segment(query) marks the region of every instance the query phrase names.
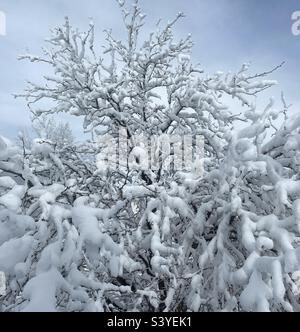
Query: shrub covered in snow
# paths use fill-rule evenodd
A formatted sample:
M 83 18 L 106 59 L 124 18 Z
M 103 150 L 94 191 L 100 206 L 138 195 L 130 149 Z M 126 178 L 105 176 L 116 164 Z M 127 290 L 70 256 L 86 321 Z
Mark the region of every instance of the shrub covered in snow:
M 67 18 L 63 27 L 57 29 L 49 42 L 52 48 L 44 49 L 44 56 L 22 55 L 22 59 L 50 64 L 55 76 L 47 77 L 44 86 L 31 83 L 24 95 L 31 104 L 31 109 L 37 118 L 62 111 L 84 118 L 84 131 L 91 131 L 91 140 L 79 145 L 70 140 L 55 144 L 49 136 L 36 139 L 30 147 L 18 147 L 0 136 L 0 269 L 3 273 L 0 283 L 0 311 L 299 311 L 300 231 L 300 180 L 299 176 L 300 116 L 291 117 L 283 95 L 281 108 L 275 109 L 273 99 L 264 110 L 256 109 L 255 98 L 277 82 L 265 79 L 269 72 L 251 75 L 246 64 L 235 74 L 218 73 L 209 76 L 191 62 L 191 37 L 176 41 L 172 31 L 181 14 L 165 26 L 158 25 L 143 43 L 138 36 L 145 18 L 136 1 L 129 12 L 124 1 L 118 1 L 128 35 L 126 42 L 117 40 L 108 30 L 106 38 L 107 45 L 102 57 L 98 57 L 94 42 L 95 34 L 93 21 L 85 34 L 73 31 Z M 178 171 L 164 167 L 165 158 L 158 158 L 158 169 L 138 167 L 145 154 L 142 145 L 134 138 L 141 134 L 156 136 L 164 134 L 180 135 L 202 135 L 204 139 L 203 171 L 200 176 L 192 171 Z M 108 134 L 115 138 L 121 129 L 125 129 L 129 144 L 128 148 L 134 155 L 134 163 L 99 171 L 99 155 L 104 147 L 95 137 Z M 241 104 L 241 114 L 232 113 L 225 103 L 225 96 L 231 96 Z M 51 100 L 49 110 L 38 104 L 43 99 Z M 237 130 L 235 124 L 240 121 L 246 123 L 242 130 Z

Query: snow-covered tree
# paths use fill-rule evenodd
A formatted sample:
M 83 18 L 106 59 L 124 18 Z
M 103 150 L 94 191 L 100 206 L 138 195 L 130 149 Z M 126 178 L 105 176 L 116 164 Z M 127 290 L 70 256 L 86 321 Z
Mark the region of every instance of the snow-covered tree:
M 62 149 L 64 147 L 68 145 L 69 146 L 74 144 L 74 137 L 72 131 L 68 122 L 64 123 L 61 122 L 57 123 L 53 117 L 47 118 L 46 114 L 36 118 L 33 124 L 33 128 L 38 137 L 44 139 L 49 140 L 55 144 L 58 149 Z
M 129 11 L 124 1 L 118 1 L 127 33 L 126 41 L 118 40 L 108 29 L 104 53 L 97 56 L 94 22 L 90 23 L 87 33 L 80 33 L 72 28 L 67 17 L 63 26 L 55 30 L 42 57 L 24 53 L 20 58 L 48 64 L 53 71 L 53 76 L 45 76 L 45 85 L 30 83 L 24 94 L 35 120 L 60 112 L 84 118 L 83 129 L 91 134 L 92 140 L 79 145 L 71 141 L 57 150 L 50 136 L 36 139 L 30 149 L 16 147 L 6 139 L 0 137 L 0 270 L 5 273 L 7 284 L 6 294 L 0 297 L 0 311 L 299 311 L 299 290 L 300 252 L 299 246 L 300 198 L 299 165 L 300 117 L 288 115 L 288 107 L 282 95 L 282 108 L 277 110 L 272 99 L 263 111 L 255 107 L 258 94 L 277 83 L 265 77 L 273 71 L 252 75 L 246 63 L 236 74 L 217 73 L 210 76 L 191 62 L 192 36 L 176 40 L 172 29 L 183 13 L 163 26 L 159 22 L 145 41 L 139 37 L 145 18 L 136 0 Z M 203 170 L 200 175 L 194 168 L 179 170 L 165 166 L 175 162 L 176 154 L 170 150 L 170 158 L 164 157 L 161 137 L 170 137 L 180 140 L 184 135 L 203 136 L 204 144 L 201 155 Z M 98 157 L 109 146 L 105 134 L 120 144 L 120 131 L 126 140 L 127 161 L 112 167 L 100 167 Z M 155 167 L 141 167 L 147 157 L 149 145 L 155 148 Z M 226 95 L 240 103 L 240 114 L 233 113 L 226 105 Z M 243 122 L 243 130 L 238 130 L 238 122 Z M 140 140 L 141 134 L 145 138 L 144 145 Z

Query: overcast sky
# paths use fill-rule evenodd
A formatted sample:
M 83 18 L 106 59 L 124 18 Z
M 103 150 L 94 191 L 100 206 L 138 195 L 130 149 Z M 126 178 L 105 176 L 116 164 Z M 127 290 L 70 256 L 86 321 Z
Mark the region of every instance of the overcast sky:
M 251 62 L 253 73 L 268 70 L 286 60 L 286 65 L 270 78 L 279 80 L 280 86 L 268 91 L 268 95 L 273 96 L 279 101 L 280 91 L 284 91 L 289 103 L 294 103 L 294 111 L 300 111 L 300 36 L 296 37 L 291 32 L 292 21 L 291 16 L 293 12 L 300 9 L 300 0 L 141 0 L 141 5 L 148 18 L 145 31 L 150 30 L 152 25 L 160 18 L 164 20 L 172 19 L 180 10 L 187 15 L 177 26 L 176 32 L 179 37 L 191 32 L 195 44 L 193 55 L 194 62 L 200 63 L 209 74 L 219 70 L 226 71 L 235 71 L 245 62 Z M 88 25 L 88 18 L 93 17 L 96 24 L 98 44 L 103 44 L 103 29 L 111 27 L 118 36 L 122 35 L 123 28 L 117 4 L 114 0 L 0 0 L 0 10 L 6 14 L 7 28 L 7 36 L 0 36 L 0 135 L 13 138 L 20 129 L 30 125 L 29 114 L 24 100 L 12 98 L 12 93 L 21 93 L 26 84 L 26 80 L 39 81 L 45 72 L 45 68 L 40 68 L 38 64 L 17 61 L 17 56 L 26 50 L 37 55 L 44 44 L 43 40 L 49 36 L 49 30 L 63 23 L 64 16 L 69 16 L 73 25 L 84 30 Z M 75 133 L 79 133 L 81 123 L 72 120 L 72 126 Z

